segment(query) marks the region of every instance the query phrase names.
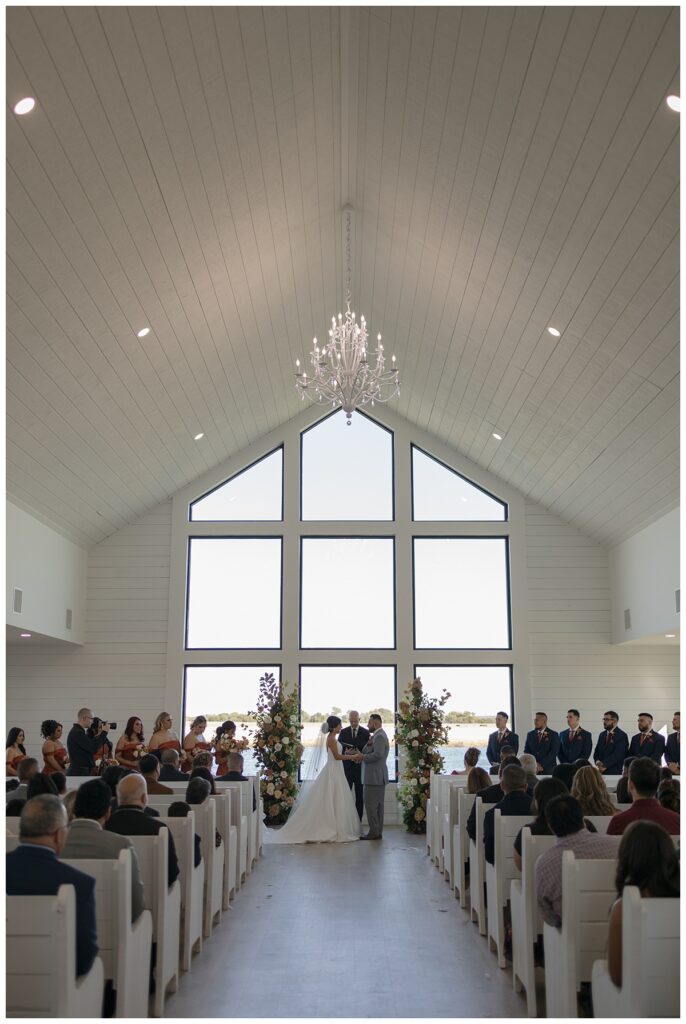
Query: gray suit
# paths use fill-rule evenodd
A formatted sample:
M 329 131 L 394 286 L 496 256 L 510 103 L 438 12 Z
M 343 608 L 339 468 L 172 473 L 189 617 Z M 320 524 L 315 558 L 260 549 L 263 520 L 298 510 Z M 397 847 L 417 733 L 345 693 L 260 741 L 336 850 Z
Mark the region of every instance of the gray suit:
M 389 740 L 383 729 L 378 729 L 371 735 L 367 744 L 363 749 L 362 776 L 364 804 L 367 815 L 370 836 L 381 836 L 383 830 L 385 787 L 389 780 L 387 766 L 387 759 L 389 752 Z
M 128 849 L 131 855 L 132 901 L 132 922 L 136 921 L 144 909 L 144 894 L 136 852 L 131 840 L 127 837 L 103 829 L 97 821 L 89 819 L 76 819 L 69 823 L 68 835 L 60 856 L 65 859 L 117 859 L 121 850 Z

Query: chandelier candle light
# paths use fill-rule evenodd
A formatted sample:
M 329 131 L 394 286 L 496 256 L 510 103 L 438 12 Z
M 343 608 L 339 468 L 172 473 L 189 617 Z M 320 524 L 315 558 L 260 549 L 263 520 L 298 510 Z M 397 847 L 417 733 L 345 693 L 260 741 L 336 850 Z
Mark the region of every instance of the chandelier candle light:
M 328 342 L 320 347 L 315 336 L 310 356 L 313 369 L 312 377 L 301 371 L 300 360 L 296 360 L 296 387 L 303 399 L 307 398 L 317 404 L 329 404 L 343 408 L 349 426 L 354 409 L 360 406 L 387 401 L 400 392 L 399 372 L 393 354 L 390 368 L 386 368 L 386 362 L 380 333 L 377 337 L 377 351 L 368 350 L 368 332 L 365 317 L 361 315 L 358 322 L 355 312 L 351 310 L 351 247 L 350 240 L 353 208 L 347 206 L 344 210 L 346 267 L 346 313 L 333 317 Z

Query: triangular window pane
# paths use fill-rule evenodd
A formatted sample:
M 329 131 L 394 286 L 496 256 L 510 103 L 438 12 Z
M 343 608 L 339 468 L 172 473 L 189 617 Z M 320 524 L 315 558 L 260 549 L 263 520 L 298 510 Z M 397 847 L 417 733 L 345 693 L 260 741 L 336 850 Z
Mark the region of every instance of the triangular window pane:
M 342 411 L 337 411 L 302 433 L 302 494 L 301 517 L 303 521 L 391 521 L 394 517 L 393 492 L 393 433 L 366 416 L 356 411 L 349 426 Z
M 507 505 L 469 481 L 440 461 L 412 445 L 413 513 L 413 521 L 505 521 L 507 517 Z
M 279 448 L 243 470 L 191 504 L 190 509 L 190 521 L 281 521 L 283 517 L 283 449 Z

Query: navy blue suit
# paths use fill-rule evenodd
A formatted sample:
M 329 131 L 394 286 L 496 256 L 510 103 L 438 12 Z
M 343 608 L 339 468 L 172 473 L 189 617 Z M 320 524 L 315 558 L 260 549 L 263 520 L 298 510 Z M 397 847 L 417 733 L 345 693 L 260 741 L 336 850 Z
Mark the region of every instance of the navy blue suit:
M 651 730 L 645 734 L 638 733 L 633 736 L 630 744 L 628 756 L 641 757 L 648 757 L 660 765 L 665 749 L 665 738 L 660 734 Z M 641 745 L 641 737 L 645 738 Z
M 550 729 L 546 725 L 544 738 L 539 738 L 539 731 L 534 729 L 527 733 L 524 752 L 532 754 L 543 769 L 542 774 L 550 775 L 557 762 L 560 740 L 558 733 Z
M 6 856 L 6 891 L 8 896 L 55 896 L 62 884 L 74 885 L 76 898 L 76 961 L 77 975 L 84 975 L 90 970 L 98 953 L 95 904 L 95 878 L 60 861 L 53 850 L 45 846 L 21 843 L 18 847 Z
M 617 726 L 610 734 L 605 730 L 599 734 L 595 749 L 593 753 L 593 760 L 602 762 L 605 767 L 605 775 L 623 775 L 623 762 L 628 755 L 629 741 L 627 734 Z
M 491 774 L 496 774 L 501 760 L 501 747 L 507 745 L 512 746 L 516 756 L 519 748 L 519 738 L 517 734 L 507 729 L 504 732 L 502 740 L 498 743 L 498 729 L 489 735 L 486 755 L 491 767 L 497 770 Z
M 578 759 L 590 759 L 592 748 L 592 734 L 578 726 L 571 743 L 569 737 L 570 729 L 560 731 L 559 735 L 560 741 L 560 748 L 558 754 L 559 763 L 567 763 L 571 764 Z
M 666 743 L 665 754 L 667 763 L 675 763 L 680 765 L 680 744 L 678 741 L 679 734 L 675 732 L 668 736 Z

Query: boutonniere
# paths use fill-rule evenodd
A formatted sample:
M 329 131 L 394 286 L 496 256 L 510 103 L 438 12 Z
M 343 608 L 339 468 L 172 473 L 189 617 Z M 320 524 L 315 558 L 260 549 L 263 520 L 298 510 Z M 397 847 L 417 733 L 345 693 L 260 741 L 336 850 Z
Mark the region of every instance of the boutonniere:
M 544 729 L 542 733 L 540 734 L 541 736 L 541 740 L 549 739 L 549 735 L 547 729 Z

